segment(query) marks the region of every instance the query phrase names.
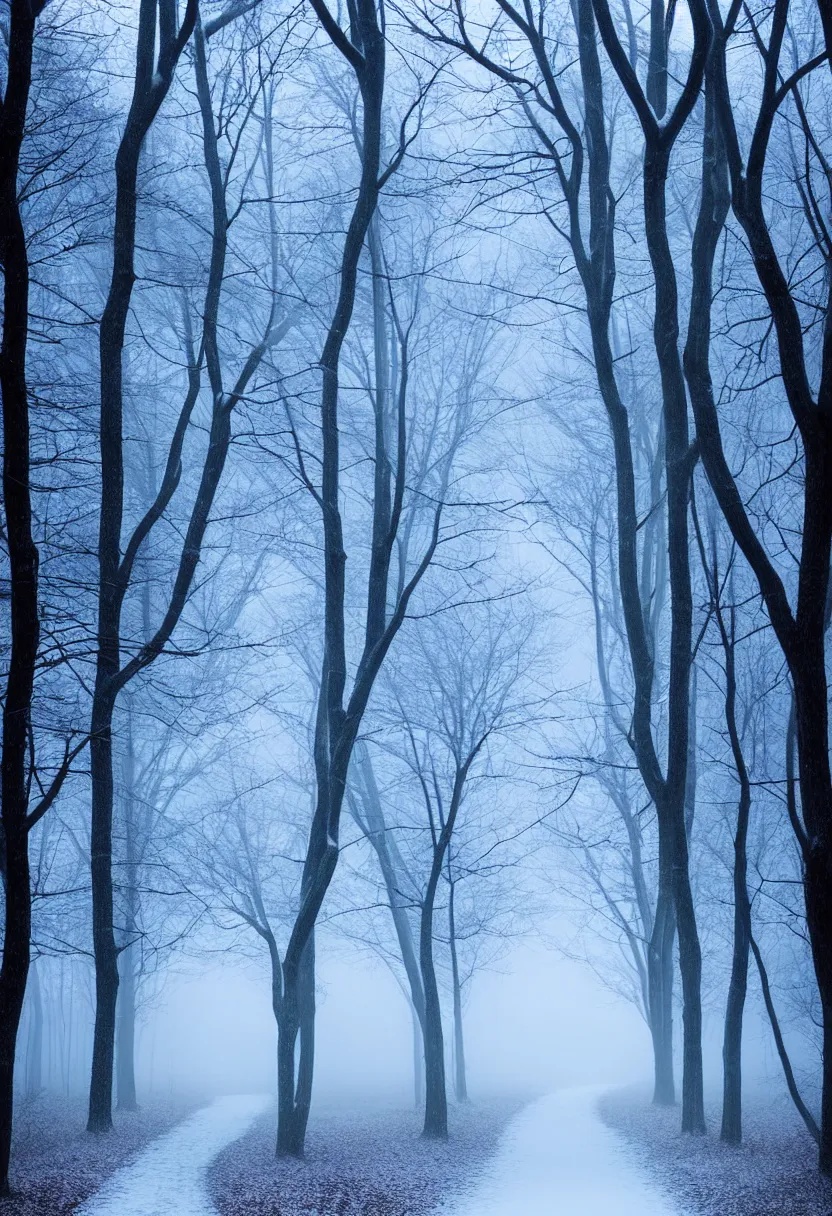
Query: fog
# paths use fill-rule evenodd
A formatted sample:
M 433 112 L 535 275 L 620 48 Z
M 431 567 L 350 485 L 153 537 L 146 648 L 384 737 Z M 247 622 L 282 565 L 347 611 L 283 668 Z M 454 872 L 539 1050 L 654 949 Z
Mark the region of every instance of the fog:
M 635 1011 L 615 1001 L 583 968 L 538 947 L 517 947 L 496 971 L 479 976 L 466 1009 L 466 1049 L 473 1093 L 481 1097 L 499 1094 L 536 1095 L 567 1085 L 639 1083 L 649 1074 L 649 1040 Z M 138 1045 L 137 1073 L 148 1090 L 214 1094 L 269 1090 L 275 1087 L 276 1033 L 261 974 L 250 967 L 213 965 L 170 979 L 150 1026 L 143 1029 Z M 320 967 L 315 1098 L 326 1104 L 376 1101 L 403 1104 L 413 1101 L 410 1014 L 391 976 L 358 952 L 346 951 L 347 958 L 323 957 Z
M 5 0 L 0 7 L 0 196 L 2 472 L 0 531 L 0 880 L 0 1216 L 246 1216 L 552 1216 L 828 1216 L 832 1197 L 832 776 L 829 724 L 832 524 L 832 33 L 827 0 L 255 0 L 137 0 L 121 7 L 68 0 Z

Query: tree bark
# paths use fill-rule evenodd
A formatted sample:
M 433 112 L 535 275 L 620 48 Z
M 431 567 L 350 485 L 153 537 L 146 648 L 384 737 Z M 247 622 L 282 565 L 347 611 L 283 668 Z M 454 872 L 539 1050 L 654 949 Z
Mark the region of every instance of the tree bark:
M 0 255 L 4 276 L 2 344 L 0 348 L 0 388 L 3 428 L 3 492 L 6 540 L 10 572 L 11 643 L 3 707 L 0 794 L 2 821 L 2 873 L 5 890 L 5 921 L 0 983 L 0 1196 L 9 1194 L 9 1170 L 13 1116 L 15 1054 L 30 962 L 31 901 L 28 843 L 28 745 L 35 672 L 39 643 L 38 586 L 39 556 L 32 529 L 29 409 L 26 369 L 29 305 L 29 267 L 25 233 L 18 200 L 17 179 L 29 97 L 36 21 L 42 5 L 21 0 L 11 0 L 7 38 L 8 51 L 5 92 L 0 110 Z
M 283 969 L 283 993 L 280 1000 L 278 1019 L 278 1128 L 276 1152 L 278 1157 L 303 1157 L 311 1100 L 314 1065 L 315 1007 L 315 946 L 313 929 L 308 938 L 301 961 L 300 973 L 287 998 L 285 962 Z
M 673 1052 L 673 1008 L 675 925 L 673 897 L 667 863 L 660 865 L 659 887 L 653 930 L 648 949 L 649 1014 L 654 1063 L 653 1104 L 661 1106 L 673 1106 L 676 1100 Z
M 423 1129 L 423 1137 L 434 1139 L 448 1139 L 448 1116 L 445 1069 L 445 1053 L 441 1009 L 433 955 L 433 898 L 426 899 L 423 907 L 420 937 L 420 962 L 425 1001 L 424 1044 L 425 1076 L 425 1105 Z
M 117 1011 L 116 1070 L 116 1092 L 118 1110 L 137 1111 L 135 1072 L 135 1037 L 137 981 L 136 968 L 136 945 L 139 915 L 138 833 L 135 764 L 133 705 L 129 704 L 124 715 L 126 730 L 121 777 L 121 802 L 123 810 L 124 856 L 123 862 L 124 924 L 119 957 L 119 985 Z M 149 619 L 149 604 L 145 601 L 144 622 Z M 144 601 L 149 599 L 145 588 Z
M 341 256 L 338 297 L 321 353 L 321 485 L 312 491 L 322 514 L 324 541 L 324 650 L 315 734 L 316 799 L 301 882 L 300 903 L 284 956 L 278 1052 L 278 1154 L 302 1155 L 311 1082 L 314 1004 L 314 975 L 304 978 L 307 968 L 314 968 L 312 934 L 338 862 L 340 822 L 349 768 L 359 729 L 374 683 L 391 643 L 402 623 L 411 596 L 429 564 L 437 545 L 440 511 L 438 507 L 432 540 L 414 576 L 400 593 L 389 617 L 387 609 L 389 559 L 397 536 L 404 485 L 404 416 L 400 413 L 398 466 L 391 475 L 385 443 L 385 429 L 376 415 L 375 480 L 372 545 L 363 650 L 351 692 L 347 697 L 345 594 L 346 559 L 340 503 L 339 379 L 341 354 L 354 311 L 359 263 L 383 183 L 400 163 L 400 156 L 381 174 L 382 112 L 385 78 L 385 39 L 374 0 L 357 0 L 347 37 L 322 0 L 311 0 L 322 26 L 354 71 L 361 95 L 360 181 Z M 295 1076 L 297 1034 L 302 1033 L 302 1042 Z M 393 476 L 394 492 L 390 495 L 388 481 Z
M 747 843 L 751 805 L 751 784 L 744 758 L 736 715 L 736 695 L 735 644 L 732 613 L 730 629 L 726 627 L 719 608 L 717 612 L 725 656 L 725 716 L 740 789 L 734 845 L 733 887 L 734 903 L 732 964 L 725 1018 L 723 1046 L 723 1103 L 721 1129 L 721 1140 L 738 1145 L 742 1139 L 742 1046 L 743 1016 L 746 996 L 751 934 L 751 907 L 747 884 Z
M 819 1145 L 819 1169 L 832 1176 L 832 775 L 829 757 L 828 691 L 825 656 L 826 615 L 832 545 L 832 338 L 829 297 L 817 395 L 812 397 L 800 312 L 772 241 L 763 205 L 763 181 L 769 137 L 781 97 L 779 62 L 788 22 L 789 0 L 777 0 L 773 8 L 758 114 L 748 157 L 744 163 L 736 128 L 727 76 L 726 43 L 731 30 L 725 27 L 717 3 L 698 0 L 693 10 L 696 19 L 709 18 L 716 34 L 709 79 L 721 145 L 703 159 L 703 188 L 714 198 L 727 194 L 726 175 L 730 181 L 730 204 L 746 236 L 753 265 L 768 306 L 774 328 L 783 387 L 803 448 L 803 519 L 796 608 L 793 612 L 785 587 L 747 513 L 724 450 L 709 368 L 707 337 L 697 343 L 695 330 L 689 331 L 686 368 L 702 458 L 712 490 L 734 538 L 753 571 L 791 675 L 795 709 L 802 823 L 792 815 L 803 859 L 806 917 L 823 1018 L 823 1080 Z M 720 227 L 701 206 L 693 259 L 693 292 L 710 301 L 713 254 Z

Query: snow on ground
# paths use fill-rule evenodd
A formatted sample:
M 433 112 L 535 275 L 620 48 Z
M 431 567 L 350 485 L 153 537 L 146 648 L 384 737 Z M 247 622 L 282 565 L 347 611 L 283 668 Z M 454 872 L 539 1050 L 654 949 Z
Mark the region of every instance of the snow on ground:
M 78 1216 L 215 1216 L 216 1211 L 208 1196 L 205 1180 L 208 1167 L 216 1155 L 227 1145 L 241 1136 L 273 1100 L 266 1095 L 244 1095 L 221 1098 L 195 1114 L 153 1143 L 130 1164 L 119 1169 L 92 1198 L 76 1210 Z
M 601 1091 L 594 1089 L 565 1089 L 533 1102 L 512 1120 L 490 1165 L 486 1168 L 473 1190 L 442 1207 L 443 1216 L 634 1216 L 679 1216 L 677 1208 L 629 1157 L 624 1141 L 602 1123 L 596 1108 Z

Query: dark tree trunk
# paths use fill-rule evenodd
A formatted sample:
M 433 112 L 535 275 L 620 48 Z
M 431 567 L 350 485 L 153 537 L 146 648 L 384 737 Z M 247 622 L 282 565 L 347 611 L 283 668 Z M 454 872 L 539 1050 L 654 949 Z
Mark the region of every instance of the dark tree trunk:
M 124 926 L 119 958 L 119 984 L 117 1009 L 116 1070 L 116 1092 L 118 1110 L 137 1111 L 135 1072 L 135 1038 L 137 982 L 136 965 L 139 912 L 138 833 L 138 806 L 135 794 L 135 759 L 132 704 L 125 713 L 126 734 L 122 771 L 121 801 L 123 808 L 124 863 Z M 145 623 L 149 618 L 149 604 L 145 603 Z M 143 599 L 148 599 L 146 589 Z
M 276 1152 L 278 1157 L 303 1157 L 306 1131 L 310 1111 L 314 1064 L 315 1004 L 315 949 L 313 928 L 302 955 L 298 978 L 288 976 L 285 964 L 283 970 L 283 993 L 280 1001 L 278 1017 L 278 1127 Z
M 28 739 L 39 636 L 38 595 L 38 553 L 32 530 L 29 415 L 26 364 L 28 329 L 29 273 L 26 239 L 17 196 L 17 178 L 29 96 L 36 19 L 42 5 L 24 0 L 11 0 L 6 38 L 8 49 L 5 91 L 0 110 L 0 255 L 4 276 L 2 345 L 0 349 L 0 388 L 3 428 L 3 495 L 10 576 L 10 652 L 3 707 L 0 791 L 2 822 L 2 874 L 5 891 L 5 919 L 2 963 L 0 967 L 0 1195 L 8 1195 L 13 1111 L 15 1054 L 30 961 L 31 896 L 28 845 Z
M 808 843 L 805 852 L 804 886 L 807 922 L 821 1003 L 823 1026 L 823 1078 L 821 1104 L 819 1166 L 822 1173 L 832 1177 L 832 780 L 830 776 L 828 730 L 828 700 L 824 658 L 822 654 L 809 657 L 795 665 L 801 676 L 794 677 L 801 804 L 808 831 Z M 817 486 L 818 492 L 828 495 L 831 480 Z M 832 479 L 832 458 L 827 465 Z
M 788 24 L 789 0 L 776 0 L 769 28 L 765 70 L 751 152 L 745 164 L 735 122 L 725 59 L 729 31 L 714 0 L 698 0 L 693 10 L 696 19 L 709 18 L 716 34 L 708 80 L 715 118 L 703 154 L 703 195 L 692 258 L 693 310 L 706 324 L 689 330 L 685 362 L 702 458 L 711 487 L 734 538 L 755 575 L 775 633 L 789 667 L 794 695 L 802 823 L 796 813 L 791 816 L 803 857 L 806 916 L 821 1004 L 824 1046 L 819 1159 L 820 1171 L 832 1176 L 832 774 L 830 770 L 825 637 L 832 540 L 832 338 L 829 297 L 817 396 L 813 397 L 805 350 L 802 319 L 770 234 L 762 200 L 768 141 L 778 105 L 779 63 Z M 753 264 L 773 322 L 783 387 L 803 448 L 803 518 L 796 608 L 793 612 L 786 589 L 748 515 L 724 451 L 709 366 L 709 307 L 714 254 L 728 199 L 745 234 Z M 706 196 L 720 207 L 707 209 Z
M 114 904 L 112 870 L 113 789 L 112 706 L 101 696 L 95 702 L 90 745 L 92 798 L 91 837 L 91 871 L 93 907 L 93 938 L 96 1000 L 87 1130 L 96 1133 L 112 1129 L 112 1096 L 116 1011 L 119 983 L 117 950 L 114 927 Z
M 812 1114 L 803 1101 L 799 1091 L 774 1004 L 767 972 L 761 953 L 752 933 L 750 937 L 750 947 L 757 966 L 765 1005 L 788 1090 L 795 1106 L 811 1136 L 820 1147 L 821 1131 Z
M 686 393 L 678 344 L 678 306 L 674 267 L 667 237 L 665 199 L 669 149 L 647 147 L 644 176 L 645 224 L 655 283 L 654 341 L 660 370 L 664 405 L 669 568 L 671 595 L 671 627 L 668 708 L 668 751 L 667 772 L 661 797 L 657 804 L 661 833 L 669 836 L 683 1001 L 682 1131 L 699 1132 L 705 1131 L 702 1058 L 701 953 L 690 882 L 686 813 L 687 809 L 690 719 L 690 695 L 693 611 L 688 541 L 688 512 L 692 466 L 689 449 Z
M 352 753 L 373 685 L 391 644 L 404 619 L 409 600 L 429 564 L 437 545 L 440 514 L 438 510 L 432 540 L 414 576 L 400 593 L 389 617 L 387 608 L 389 563 L 399 526 L 406 457 L 404 412 L 399 415 L 399 461 L 393 475 L 385 445 L 385 429 L 377 417 L 372 545 L 365 623 L 365 641 L 351 693 L 347 695 L 345 596 L 346 559 L 340 505 L 339 379 L 341 352 L 354 312 L 359 263 L 384 180 L 397 168 L 397 159 L 381 174 L 382 113 L 385 77 L 385 39 L 374 0 L 357 0 L 347 37 L 323 3 L 311 0 L 321 24 L 355 73 L 361 96 L 361 176 L 342 251 L 337 302 L 321 352 L 321 484 L 314 496 L 322 514 L 324 541 L 324 650 L 315 735 L 316 800 L 303 870 L 300 902 L 284 957 L 278 1045 L 278 1154 L 302 1155 L 312 1082 L 314 998 L 314 953 L 307 949 L 338 862 L 340 821 Z M 302 1044 L 295 1077 L 298 1033 L 306 1038 L 306 1049 Z
M 432 907 L 427 917 L 423 912 L 423 924 L 420 936 L 420 961 L 425 999 L 424 1044 L 425 1078 L 425 1104 L 423 1134 L 426 1138 L 448 1139 L 448 1117 L 445 1066 L 445 1053 L 441 1009 L 433 955 Z
M 465 784 L 471 767 L 485 740 L 483 736 L 457 768 L 446 819 L 441 820 L 441 830 L 437 833 L 432 818 L 433 848 L 432 864 L 422 903 L 420 920 L 419 953 L 425 1004 L 424 1039 L 425 1079 L 425 1112 L 423 1135 L 428 1138 L 446 1139 L 448 1134 L 448 1120 L 443 1031 L 441 1009 L 434 960 L 434 911 L 437 891 L 462 800 Z
M 96 1011 L 89 1103 L 88 1130 L 98 1132 L 111 1129 L 118 970 L 113 915 L 112 846 L 113 810 L 112 722 L 117 696 L 135 675 L 159 656 L 175 630 L 192 584 L 230 440 L 230 413 L 262 358 L 263 345 L 252 352 L 231 394 L 223 393 L 216 344 L 216 327 L 227 240 L 227 227 L 213 121 L 205 122 L 205 156 L 213 207 L 212 246 L 203 322 L 204 357 L 209 366 L 214 403 L 206 455 L 165 613 L 155 635 L 121 668 L 121 612 L 139 550 L 171 501 L 179 483 L 184 440 L 200 390 L 200 365 L 195 356 L 188 368 L 188 389 L 173 435 L 161 488 L 122 550 L 124 482 L 123 421 L 123 356 L 127 321 L 134 287 L 139 163 L 143 143 L 171 87 L 178 60 L 193 31 L 197 15 L 197 0 L 188 0 L 181 26 L 177 26 L 174 0 L 140 0 L 133 98 L 116 157 L 116 188 L 112 278 L 99 329 L 101 494 L 98 549 L 99 585 L 96 675 L 91 724 L 91 877 L 96 988 Z
M 653 1103 L 662 1106 L 672 1106 L 676 1102 L 673 1051 L 673 998 L 675 923 L 670 877 L 666 865 L 661 868 L 653 932 L 648 950 L 649 1013 L 654 1062 L 654 1078 Z
M 751 784 L 745 763 L 736 715 L 736 700 L 735 641 L 732 609 L 729 625 L 725 623 L 719 606 L 717 614 L 725 655 L 725 717 L 740 789 L 734 847 L 733 887 L 734 903 L 732 964 L 725 1018 L 723 1048 L 723 1099 L 721 1140 L 738 1145 L 742 1139 L 742 1038 L 751 935 L 751 908 L 747 885 L 747 843 L 751 804 Z
M 590 140 L 590 188 L 592 223 L 589 259 L 580 241 L 575 255 L 585 287 L 598 383 L 610 422 L 615 453 L 618 507 L 619 582 L 635 686 L 632 731 L 633 749 L 646 787 L 656 807 L 661 853 L 669 869 L 683 989 L 683 1051 L 682 1128 L 687 1131 L 704 1131 L 704 1109 L 701 1040 L 701 955 L 690 883 L 686 825 L 692 636 L 692 599 L 688 544 L 688 507 L 692 466 L 688 437 L 686 392 L 678 344 L 678 303 L 675 271 L 667 237 L 665 188 L 669 157 L 674 141 L 694 105 L 704 70 L 708 23 L 696 23 L 691 71 L 681 97 L 666 125 L 660 129 L 617 37 L 606 0 L 596 0 L 593 6 L 604 45 L 641 121 L 645 136 L 644 189 L 645 229 L 655 288 L 654 342 L 662 389 L 671 621 L 666 774 L 662 773 L 653 737 L 652 716 L 654 663 L 645 629 L 645 606 L 641 601 L 638 573 L 638 522 L 628 415 L 618 392 L 609 334 L 614 269 L 611 258 L 615 214 L 609 191 L 609 165 L 594 25 L 588 5 L 578 6 L 579 37 Z M 667 1059 L 670 1037 L 669 984 L 663 983 L 659 1006 L 663 1011 L 659 1038 L 663 1099 L 670 1095 Z M 659 975 L 659 946 L 666 928 L 660 925 L 658 937 L 654 928 L 654 986 Z M 578 232 L 580 200 L 576 191 L 570 200 L 573 232 Z M 662 91 L 658 80 L 654 102 Z

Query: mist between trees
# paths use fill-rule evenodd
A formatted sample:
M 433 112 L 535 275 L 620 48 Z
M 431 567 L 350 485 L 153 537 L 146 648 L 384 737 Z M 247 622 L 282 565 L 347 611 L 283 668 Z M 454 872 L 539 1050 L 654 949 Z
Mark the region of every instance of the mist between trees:
M 559 944 L 639 1009 L 654 1052 L 656 1103 L 679 1103 L 682 1130 L 704 1133 L 702 1006 L 724 1018 L 722 1139 L 742 1139 L 742 1018 L 750 1001 L 764 1010 L 791 1095 L 832 1174 L 832 824 L 827 675 L 832 530 L 831 13 L 824 1 L 669 0 L 349 0 L 348 4 L 142 0 L 131 10 L 11 0 L 1 12 L 0 251 L 3 267 L 3 956 L 0 977 L 0 1188 L 8 1191 L 14 1096 L 89 1073 L 89 1131 L 107 1133 L 114 1105 L 135 1108 L 134 1037 L 174 960 L 223 950 L 261 959 L 277 1028 L 277 1154 L 303 1155 L 315 1067 L 316 935 L 356 942 L 391 968 L 412 1021 L 414 1088 L 428 1138 L 449 1135 L 448 1091 L 467 1099 L 464 1004 L 475 972 L 562 913 L 573 928 Z

